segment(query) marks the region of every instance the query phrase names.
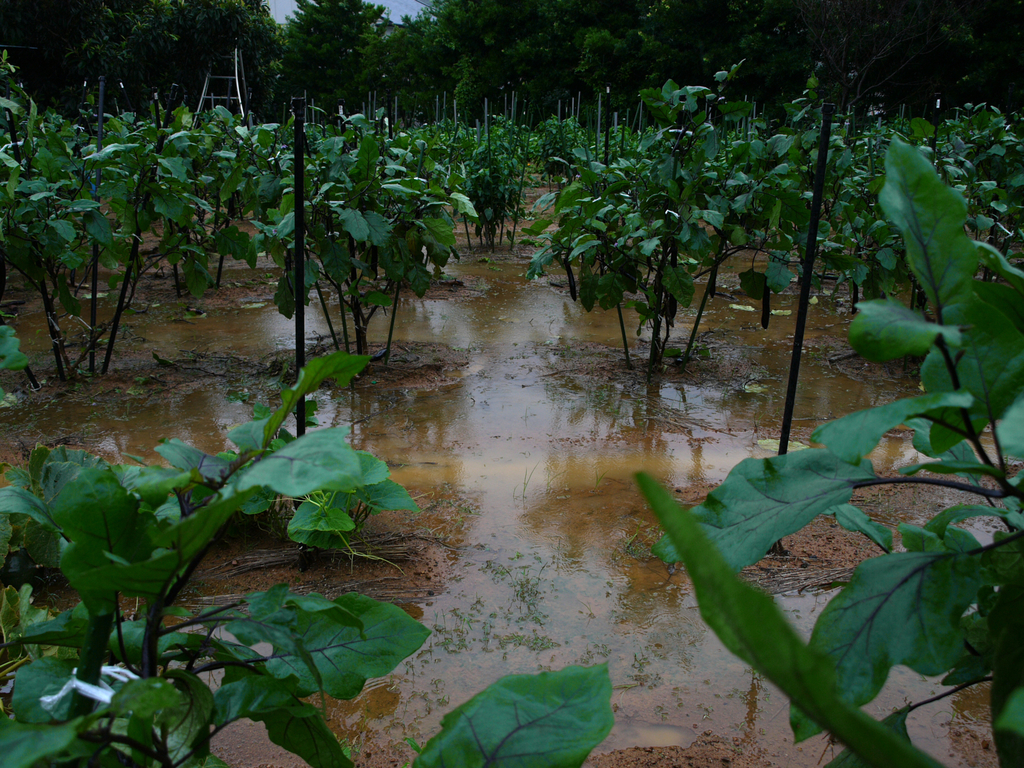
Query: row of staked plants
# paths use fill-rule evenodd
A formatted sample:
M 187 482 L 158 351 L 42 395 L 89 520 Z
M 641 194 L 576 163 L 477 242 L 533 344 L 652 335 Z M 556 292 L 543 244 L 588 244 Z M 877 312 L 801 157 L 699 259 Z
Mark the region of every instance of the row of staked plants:
M 176 289 L 197 297 L 218 286 L 225 257 L 255 265 L 259 254 L 269 254 L 280 268 L 290 267 L 294 251 L 295 207 L 294 127 L 291 123 L 248 126 L 221 108 L 204 117 L 155 101 L 152 116 L 132 113 L 106 117 L 102 142 L 86 127 L 52 113 L 40 115 L 31 101 L 5 98 L 2 105 L 9 140 L 0 149 L 5 184 L 0 189 L 0 301 L 10 276 L 17 275 L 42 300 L 57 374 L 62 379 L 77 377 L 96 353 L 102 356 L 101 373 L 109 367 L 121 322 L 144 275 L 165 266 L 173 272 Z M 343 126 L 307 131 L 304 164 L 307 229 L 308 285 L 294 289 L 290 269 L 284 269 L 274 300 L 282 313 L 291 316 L 298 295 L 307 303 L 313 291 L 327 311 L 330 300 L 338 304 L 345 350 L 366 352 L 368 323 L 379 308 L 393 305 L 403 284 L 422 296 L 433 277 L 455 253 L 454 214 L 477 220 L 472 204 L 460 190 L 464 179 L 440 161 L 440 137 L 403 135 L 393 138 L 374 130 L 375 124 L 358 115 Z M 92 296 L 108 289 L 117 300 L 94 322 L 89 312 Z M 239 224 L 250 220 L 255 234 Z
M 762 306 L 761 325 L 767 327 L 772 316 L 772 298 L 790 285 L 806 243 L 821 116 L 813 89 L 786 107 L 787 119 L 778 125 L 750 118 L 753 104 L 726 100 L 722 94 L 733 72 L 719 72 L 719 89 L 669 84 L 640 94 L 655 127 L 638 135 L 625 130 L 607 163 L 587 146 L 575 146 L 565 187 L 538 200 L 541 216 L 526 232 L 542 241 L 528 272 L 535 277 L 552 268 L 565 271 L 571 295 L 588 310 L 633 308 L 638 316 L 637 334 L 647 327 L 651 335 L 647 375 L 658 373 L 666 356 L 689 361 L 703 312 L 716 292 L 719 267 L 728 258 L 740 255 L 751 262 L 740 274 L 741 289 Z M 1005 116 L 981 106 L 971 106 L 936 128 L 921 118 L 899 124 L 839 125 L 830 137 L 815 281 L 848 286 L 855 305 L 861 298 L 877 298 L 914 286 L 919 301 L 925 297 L 907 264 L 900 236 L 876 202 L 884 181 L 883 159 L 893 132 L 927 147 L 944 180 L 960 191 L 968 205 L 967 223 L 971 236 L 1006 254 L 1024 240 L 1024 138 Z M 682 348 L 668 345 L 678 312 L 695 304 L 693 326 Z M 696 303 L 696 279 L 704 279 L 704 290 Z M 628 365 L 628 346 L 623 325 L 623 344 Z
M 990 684 L 992 726 L 1001 765 L 1019 765 L 1024 757 L 1024 659 L 1019 648 L 1024 619 L 1024 473 L 1024 269 L 1019 252 L 1003 253 L 998 244 L 976 240 L 979 214 L 963 193 L 945 186 L 930 161 L 919 149 L 894 139 L 887 151 L 879 204 L 902 237 L 906 261 L 925 303 L 912 308 L 891 298 L 862 301 L 850 330 L 850 344 L 867 359 L 881 362 L 908 356 L 923 358 L 920 373 L 923 395 L 856 412 L 821 426 L 811 436 L 821 447 L 771 458 L 743 460 L 700 506 L 683 511 L 650 476 L 638 480 L 667 533 L 653 551 L 666 562 L 684 562 L 695 587 L 703 617 L 730 650 L 767 676 L 790 698 L 793 736 L 798 742 L 826 729 L 850 748 L 830 765 L 935 766 L 939 763 L 910 744 L 906 723 L 909 712 L 973 686 Z M 862 562 L 818 617 L 808 644 L 799 638 L 770 598 L 735 578 L 739 570 L 760 560 L 775 543 L 821 515 L 833 517 L 838 525 L 867 537 L 883 554 Z M 924 492 L 933 487 L 960 498 L 923 525 L 899 524 L 902 548 L 894 549 L 893 532 L 851 502 L 855 490 L 894 484 Z M 934 697 L 897 708 L 879 724 L 859 709 L 876 698 L 896 665 L 939 678 L 946 690 Z M 902 425 L 913 433 L 913 446 L 926 460 L 901 469 L 897 477 L 878 476 L 868 456 L 886 432 Z M 968 522 L 980 518 L 994 519 L 1000 529 L 980 539 Z M 944 176 L 960 179 L 949 167 L 939 167 Z
M 419 296 L 456 253 L 453 227 L 474 228 L 482 246 L 516 240 L 527 187 L 543 176 L 561 187 L 539 200 L 540 219 L 522 233 L 542 241 L 528 273 L 534 276 L 555 265 L 566 272 L 571 293 L 589 309 L 633 309 L 651 336 L 647 373 L 656 375 L 666 357 L 689 361 L 703 312 L 716 293 L 719 266 L 739 253 L 752 261 L 740 275 L 743 291 L 762 304 L 762 326 L 772 319 L 772 298 L 791 284 L 796 255 L 806 246 L 807 214 L 821 115 L 812 89 L 786 107 L 787 120 L 777 124 L 752 118 L 753 104 L 723 97 L 735 71 L 719 73 L 718 89 L 670 84 L 641 94 L 652 126 L 640 133 L 622 125 L 601 157 L 593 138 L 572 119 L 547 121 L 532 131 L 500 116 L 475 129 L 448 121 L 390 135 L 359 114 L 340 125 L 308 126 L 304 174 L 309 226 L 306 284 L 296 292 L 289 269 L 283 269 L 274 302 L 289 317 L 298 295 L 316 297 L 330 322 L 336 348 L 364 354 L 371 318 L 394 305 L 405 286 Z M 291 123 L 248 126 L 222 109 L 202 117 L 155 102 L 151 112 L 108 117 L 101 149 L 93 126 L 38 111 L 23 97 L 2 102 L 9 142 L 0 148 L 6 182 L 0 190 L 0 301 L 9 273 L 17 273 L 42 300 L 58 376 L 74 378 L 97 351 L 102 355 L 101 372 L 110 365 L 120 322 L 144 273 L 169 265 L 178 290 L 197 296 L 218 285 L 225 257 L 255 265 L 258 254 L 268 253 L 281 268 L 290 267 L 294 246 L 294 130 Z M 933 160 L 945 181 L 964 193 L 971 235 L 1005 253 L 1021 239 L 1024 141 L 1003 114 L 973 105 L 935 127 L 920 118 L 895 124 L 848 122 L 832 133 L 816 279 L 848 285 L 854 301 L 887 295 L 914 283 L 897 234 L 877 206 L 884 153 L 893 131 L 934 150 Z M 97 271 L 116 299 L 97 321 L 85 312 Z M 685 345 L 668 344 L 680 310 L 691 311 L 696 317 Z M 141 246 L 147 236 L 159 245 L 144 253 Z M 698 299 L 694 281 L 704 279 L 704 290 Z M 257 232 L 238 226 L 249 219 Z

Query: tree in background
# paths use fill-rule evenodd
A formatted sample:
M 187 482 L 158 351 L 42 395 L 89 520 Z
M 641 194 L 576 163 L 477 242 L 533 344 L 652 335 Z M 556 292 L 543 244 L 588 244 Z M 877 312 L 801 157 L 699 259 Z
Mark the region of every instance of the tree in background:
M 274 65 L 279 53 L 278 28 L 263 0 L 4 0 L 0 5 L 0 44 L 14 46 L 12 60 L 20 66 L 19 76 L 29 92 L 39 103 L 73 113 L 82 105 L 84 81 L 94 90 L 100 76 L 105 75 L 120 109 L 142 106 L 154 88 L 166 94 L 173 84 L 197 102 L 207 73 L 218 57 L 232 54 L 236 46 L 241 50 L 254 106 L 260 107 L 269 100 L 274 80 Z
M 716 72 L 743 62 L 730 84 L 730 97 L 746 97 L 764 104 L 777 106 L 799 94 L 811 70 L 811 59 L 806 30 L 792 0 L 695 0 L 685 3 L 665 3 L 652 0 L 644 24 L 646 47 L 645 61 L 661 83 L 670 78 L 692 84 L 712 83 Z
M 933 78 L 916 83 L 918 94 L 911 88 L 912 78 L 906 78 L 924 57 L 949 44 L 952 39 L 969 34 L 969 24 L 983 0 L 801 0 L 793 0 L 804 20 L 814 46 L 814 53 L 820 69 L 819 78 L 841 110 L 867 100 L 879 105 L 885 105 L 887 92 L 896 86 L 902 100 L 943 89 L 942 84 Z
M 363 49 L 374 28 L 381 20 L 384 10 L 381 6 L 368 5 L 360 0 L 298 0 L 297 8 L 285 29 L 279 95 L 284 98 L 304 96 L 333 115 L 338 101 L 344 99 L 348 105 L 359 103 L 364 93 Z M 378 50 L 378 55 L 386 55 Z

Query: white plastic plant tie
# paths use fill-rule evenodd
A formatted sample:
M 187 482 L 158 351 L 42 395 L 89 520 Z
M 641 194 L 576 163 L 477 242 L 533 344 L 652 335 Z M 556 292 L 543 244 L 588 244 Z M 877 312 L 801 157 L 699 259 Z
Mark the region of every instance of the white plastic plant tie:
M 109 704 L 115 691 L 101 679 L 98 685 L 89 684 L 75 678 L 78 669 L 73 669 L 71 677 L 57 693 L 40 697 L 39 703 L 42 708 L 49 712 L 53 712 L 57 704 L 71 691 L 77 691 L 87 698 L 97 701 L 103 704 Z M 111 666 L 102 666 L 100 672 L 101 676 L 106 675 L 119 682 L 127 682 L 134 679 L 139 679 L 137 675 L 123 668 Z

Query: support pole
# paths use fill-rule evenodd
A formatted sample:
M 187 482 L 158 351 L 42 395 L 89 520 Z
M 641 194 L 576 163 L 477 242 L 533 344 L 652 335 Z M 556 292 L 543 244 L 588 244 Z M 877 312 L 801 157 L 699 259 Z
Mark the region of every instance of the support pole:
M 295 97 L 292 101 L 295 133 L 294 156 L 294 186 L 295 206 L 294 210 L 295 230 L 295 253 L 294 276 L 296 376 L 305 364 L 305 334 L 304 313 L 305 301 L 304 266 L 305 258 L 304 237 L 305 233 L 304 208 L 304 150 L 305 98 Z M 305 397 L 301 396 L 296 405 L 296 436 L 305 435 Z
M 788 451 L 788 446 L 793 416 L 802 349 L 814 262 L 816 255 L 816 244 L 823 192 L 831 127 L 835 104 L 825 103 L 822 108 L 822 127 L 820 132 L 817 168 L 814 183 L 811 213 L 801 280 L 801 290 L 794 336 L 794 343 L 780 441 L 779 455 L 785 455 Z
M 92 251 L 90 326 L 89 372 L 95 375 L 95 349 L 98 339 L 94 336 L 97 325 L 97 309 L 99 245 L 94 239 Z M 99 92 L 97 110 L 97 152 L 102 150 L 103 142 L 106 77 L 101 75 L 99 79 Z M 94 181 L 93 196 L 94 201 L 99 201 L 99 191 L 102 175 L 101 170 L 97 168 Z

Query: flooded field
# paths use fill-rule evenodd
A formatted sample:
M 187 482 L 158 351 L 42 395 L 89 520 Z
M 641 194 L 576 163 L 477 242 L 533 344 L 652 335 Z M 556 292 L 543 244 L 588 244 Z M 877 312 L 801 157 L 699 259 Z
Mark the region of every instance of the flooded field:
M 330 719 L 338 734 L 358 742 L 368 734 L 396 743 L 410 738 L 422 744 L 437 731 L 442 714 L 503 675 L 607 662 L 614 687 L 615 728 L 597 752 L 636 746 L 686 746 L 707 730 L 743 746 L 760 746 L 780 766 L 814 766 L 831 758 L 823 737 L 793 746 L 786 699 L 723 648 L 701 620 L 685 571 L 672 572 L 649 552 L 660 533 L 631 479 L 641 469 L 667 483 L 682 502 L 696 503 L 744 457 L 772 455 L 783 407 L 794 317 L 780 313 L 765 332 L 743 297 L 713 300 L 703 321 L 702 347 L 719 365 L 717 377 L 670 376 L 649 387 L 642 374 L 608 363 L 608 352 L 622 346 L 615 312 L 587 314 L 555 285 L 523 279 L 524 264 L 476 262 L 450 265 L 447 273 L 465 284 L 449 298 L 403 299 L 396 326 L 394 360 L 415 363 L 422 343 L 447 345 L 466 361 L 438 386 L 375 389 L 373 366 L 362 377 L 372 385 L 317 395 L 320 424 L 352 427 L 352 443 L 388 461 L 395 479 L 418 495 L 423 506 L 439 498 L 457 499 L 457 510 L 447 529 L 449 578 L 443 590 L 404 607 L 433 631 L 425 645 L 387 678 L 371 682 L 357 701 L 330 703 Z M 132 454 L 156 461 L 153 445 L 162 437 L 177 437 L 209 452 L 227 449 L 226 429 L 250 418 L 252 404 L 244 375 L 205 388 L 148 397 L 146 381 L 115 404 L 53 401 L 40 410 L 17 406 L 3 411 L 3 432 L 29 443 L 47 436 L 74 435 L 76 442 L 113 460 Z M 139 315 L 129 320 L 133 343 L 166 359 L 224 353 L 260 358 L 292 347 L 292 326 L 268 299 L 174 323 Z M 812 308 L 793 437 L 804 442 L 819 422 L 912 392 L 914 380 L 864 375 L 833 363 L 835 347 L 815 343 L 844 338 L 848 316 L 825 298 Z M 985 692 L 967 691 L 909 715 L 911 737 L 947 765 L 967 764 L 966 747 L 985 737 L 988 706 Z M 868 709 L 875 716 L 941 691 L 936 681 L 896 669 L 883 695 Z M 830 592 L 779 595 L 776 601 L 805 635 L 830 597 Z M 894 471 L 917 457 L 908 438 L 888 437 L 872 458 L 881 471 Z M 16 326 L 34 362 L 46 366 L 38 318 L 26 312 Z M 885 523 L 920 520 L 919 511 L 882 501 L 871 512 Z M 330 334 L 318 308 L 310 307 L 309 338 Z M 680 346 L 693 316 L 681 314 L 673 337 Z M 369 336 L 377 345 L 387 334 L 386 320 L 377 318 Z M 777 296 L 776 310 L 795 311 L 793 296 Z M 597 356 L 604 361 L 597 373 L 585 373 Z M 627 333 L 636 344 L 635 322 L 627 317 Z

